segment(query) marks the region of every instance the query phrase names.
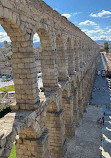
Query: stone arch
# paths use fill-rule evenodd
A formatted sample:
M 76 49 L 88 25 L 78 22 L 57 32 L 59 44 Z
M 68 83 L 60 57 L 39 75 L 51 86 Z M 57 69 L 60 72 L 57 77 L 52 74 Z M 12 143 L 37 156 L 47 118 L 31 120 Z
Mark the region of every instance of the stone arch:
M 53 49 L 53 45 L 51 37 L 52 38 L 53 38 L 52 35 L 53 32 L 49 32 L 46 28 L 47 27 L 42 27 L 40 23 L 40 26 L 36 28 L 36 32 L 37 32 L 40 38 L 41 46 L 41 66 L 42 74 L 43 88 L 40 88 L 44 91 L 54 91 L 57 87 L 58 77 L 57 72 L 56 59 L 56 55 Z
M 65 88 L 62 92 L 62 107 L 64 110 L 64 114 L 65 128 L 66 137 L 68 138 L 72 138 L 72 137 L 74 134 L 74 124 L 73 120 L 74 122 L 73 117 L 73 99 L 70 95 L 68 98 L 68 92 Z
M 37 85 L 34 87 L 33 88 L 33 84 L 37 84 L 37 79 L 33 77 L 35 77 L 36 76 L 34 61 L 32 49 L 31 41 L 27 41 L 27 36 L 29 36 L 28 31 L 26 35 L 23 33 L 26 33 L 26 31 L 22 24 L 20 26 L 20 23 L 22 23 L 19 18 L 19 16 L 18 16 L 7 9 L 5 8 L 3 8 L 3 16 L 0 15 L 0 22 L 5 31 L 6 31 L 12 42 L 12 53 L 13 51 L 12 58 L 12 65 L 13 77 L 15 86 L 15 90 L 16 102 L 17 104 L 12 107 L 11 108 L 15 110 L 20 108 L 23 109 L 27 109 L 26 104 L 34 104 L 39 100 L 38 96 L 38 92 Z M 32 72 L 33 70 L 35 73 L 35 75 L 33 72 L 33 76 L 31 76 Z M 6 14 L 5 12 L 6 10 Z
M 15 53 L 22 52 L 22 48 L 26 49 L 24 50 L 25 52 L 27 47 L 27 43 L 25 37 L 25 36 L 22 29 L 12 20 L 4 17 L 5 18 L 1 17 L 3 18 L 0 18 L 0 23 L 1 25 L 7 33 L 8 36 L 10 37 L 12 46 L 13 53 Z
M 63 150 L 65 143 L 65 133 L 64 118 L 63 111 L 61 108 L 58 112 L 57 107 L 57 106 L 55 102 L 53 101 L 49 103 L 47 109 L 45 121 L 45 128 L 48 129 L 49 133 L 49 143 L 50 153 L 51 157 L 63 157 L 64 155 L 64 150 Z
M 37 132 L 32 126 L 37 122 L 33 122 L 35 121 L 31 119 L 30 122 L 31 122 L 34 124 L 30 126 L 28 124 L 24 124 L 19 117 L 20 116 L 21 116 L 24 118 L 22 112 L 22 116 L 19 112 L 18 116 L 15 112 L 8 114 L 5 118 L 12 121 L 9 125 L 10 126 L 9 128 L 5 127 L 5 122 L 4 124 L 5 132 L 8 134 L 3 133 L 1 136 L 1 145 L 0 143 L 1 149 L 0 156 L 3 158 L 8 158 L 10 154 L 13 144 L 14 140 L 16 144 L 16 156 L 17 158 L 29 156 L 27 157 L 44 157 L 44 154 L 48 155 L 47 158 L 49 157 L 49 151 L 48 136 L 48 132 L 46 129 L 41 131 L 38 130 Z M 17 119 L 15 118 L 16 114 L 18 118 Z M 7 120 L 7 124 L 9 123 Z M 29 120 L 25 121 L 28 122 Z M 11 124 L 12 122 L 12 126 Z M 45 151 L 44 149 L 45 147 Z M 26 113 L 25 114 L 26 116 Z M 41 152 L 42 151 L 44 152 Z
M 47 49 L 47 51 L 51 50 L 51 42 L 50 38 L 49 33 L 45 28 L 39 28 L 38 27 L 37 32 L 40 38 L 41 45 L 41 49 L 42 51 L 46 51 Z
M 44 157 L 44 154 L 46 158 L 48 158 L 50 156 L 49 147 L 48 132 L 47 130 L 44 130 L 43 133 L 39 134 L 36 132 L 35 132 L 33 128 L 29 127 L 30 128 L 27 128 L 21 132 L 20 132 L 18 136 L 17 134 L 16 145 L 16 154 L 17 158 L 24 157 Z

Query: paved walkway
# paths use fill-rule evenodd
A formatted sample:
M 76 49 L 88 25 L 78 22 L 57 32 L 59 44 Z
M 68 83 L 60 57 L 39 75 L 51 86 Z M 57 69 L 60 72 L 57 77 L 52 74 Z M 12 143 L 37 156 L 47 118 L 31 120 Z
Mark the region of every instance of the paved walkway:
M 102 108 L 100 107 L 93 106 L 89 105 L 85 114 L 84 112 L 83 118 L 79 126 L 79 127 L 76 128 L 75 135 L 69 142 L 68 145 L 68 149 L 65 158 L 100 158 L 101 154 L 101 149 L 100 151 L 101 143 L 101 138 L 102 132 L 100 124 L 97 124 L 97 118 L 102 116 Z

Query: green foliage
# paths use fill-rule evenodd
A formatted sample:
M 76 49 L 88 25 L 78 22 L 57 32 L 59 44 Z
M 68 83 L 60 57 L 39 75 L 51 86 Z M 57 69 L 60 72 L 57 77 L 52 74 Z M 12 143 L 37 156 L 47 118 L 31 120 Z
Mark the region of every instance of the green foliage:
M 7 86 L 8 91 L 15 91 L 15 89 L 14 85 L 9 85 L 11 86 Z M 1 93 L 2 92 L 6 92 L 6 88 L 5 87 L 1 87 L 3 88 L 0 88 Z
M 8 157 L 11 158 L 16 158 L 16 150 L 15 143 L 14 141 L 13 145 L 10 156 Z
M 107 54 L 109 51 L 109 46 L 108 42 L 105 42 L 104 44 L 104 48 Z

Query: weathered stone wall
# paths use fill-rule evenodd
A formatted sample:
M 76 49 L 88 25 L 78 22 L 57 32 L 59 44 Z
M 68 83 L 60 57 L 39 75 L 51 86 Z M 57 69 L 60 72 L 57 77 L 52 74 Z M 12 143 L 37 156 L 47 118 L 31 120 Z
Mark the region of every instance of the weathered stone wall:
M 50 156 L 53 158 L 63 158 L 67 148 L 67 141 L 74 136 L 74 129 L 79 123 L 79 121 L 82 117 L 91 96 L 92 87 L 94 82 L 96 70 L 98 63 L 99 49 L 97 44 L 78 28 L 64 17 L 40 0 L 21 0 L 0 0 L 0 23 L 10 37 L 12 44 L 12 64 L 16 98 L 16 105 L 11 105 L 12 112 L 0 119 L 0 158 L 8 158 L 12 147 L 13 142 L 17 135 L 17 141 L 16 145 L 17 153 L 17 158 L 49 158 Z M 36 32 L 38 33 L 41 43 L 41 66 L 43 85 L 42 90 L 39 94 L 37 78 L 37 72 L 33 49 L 33 37 Z
M 111 45 L 109 45 L 109 53 L 111 53 Z

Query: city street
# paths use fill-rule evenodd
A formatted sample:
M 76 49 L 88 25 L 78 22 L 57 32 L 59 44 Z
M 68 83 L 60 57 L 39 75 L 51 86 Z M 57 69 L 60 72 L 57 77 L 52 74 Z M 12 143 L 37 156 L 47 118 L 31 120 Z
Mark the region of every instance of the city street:
M 104 123 L 102 130 L 102 148 L 101 146 L 102 153 L 102 157 L 105 158 L 111 158 L 111 89 L 109 85 L 110 81 L 110 79 L 105 79 L 107 78 L 100 76 L 102 75 L 97 75 L 96 78 L 92 94 L 92 98 L 90 102 L 90 104 L 93 104 L 97 105 L 102 106 L 103 111 Z M 102 69 L 106 69 L 107 65 L 106 61 L 103 54 L 101 53 L 99 62 L 98 71 L 101 71 Z

